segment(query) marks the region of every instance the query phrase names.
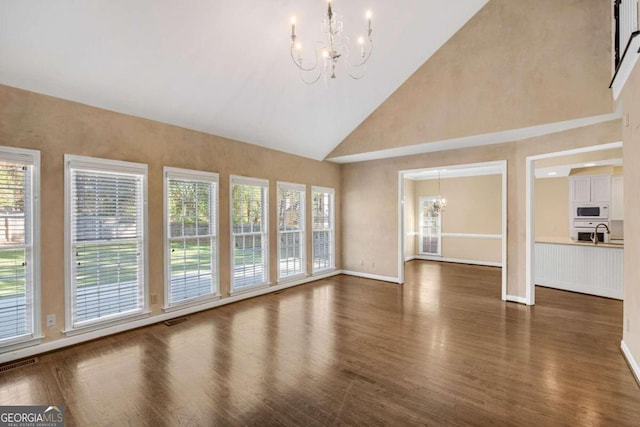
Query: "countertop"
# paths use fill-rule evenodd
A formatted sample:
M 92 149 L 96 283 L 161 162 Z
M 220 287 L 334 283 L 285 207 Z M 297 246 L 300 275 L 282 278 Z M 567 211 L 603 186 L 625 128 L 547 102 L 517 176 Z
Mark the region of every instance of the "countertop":
M 606 248 L 624 249 L 624 240 L 620 239 L 611 239 L 611 243 L 599 243 L 595 245 L 591 242 L 575 241 L 568 237 L 564 238 L 560 237 L 538 237 L 535 239 L 535 243 L 561 244 L 564 245 L 587 246 Z

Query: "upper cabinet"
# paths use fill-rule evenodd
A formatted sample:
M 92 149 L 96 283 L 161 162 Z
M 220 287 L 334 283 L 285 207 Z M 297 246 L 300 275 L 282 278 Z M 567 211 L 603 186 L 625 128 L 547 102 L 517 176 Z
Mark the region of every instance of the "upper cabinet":
M 611 198 L 611 175 L 600 175 L 598 176 L 591 176 L 591 202 L 609 202 Z
M 623 176 L 613 176 L 611 179 L 611 191 L 610 214 L 610 220 L 623 220 L 623 214 L 624 210 L 623 201 L 624 201 L 623 194 Z
M 611 197 L 611 179 L 610 175 L 595 175 L 591 176 L 570 176 L 570 198 L 572 203 L 591 202 L 609 202 Z

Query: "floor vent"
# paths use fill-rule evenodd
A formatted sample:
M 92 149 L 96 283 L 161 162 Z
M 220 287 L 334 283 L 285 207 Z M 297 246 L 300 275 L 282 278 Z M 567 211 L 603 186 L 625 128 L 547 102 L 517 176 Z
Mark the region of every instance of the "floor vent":
M 173 326 L 180 323 L 184 322 L 188 320 L 188 317 L 181 317 L 179 318 L 171 319 L 163 322 L 167 326 Z
M 25 359 L 0 365 L 0 373 L 5 372 L 19 368 L 23 366 L 31 365 L 37 363 L 37 358 L 28 358 L 30 359 Z

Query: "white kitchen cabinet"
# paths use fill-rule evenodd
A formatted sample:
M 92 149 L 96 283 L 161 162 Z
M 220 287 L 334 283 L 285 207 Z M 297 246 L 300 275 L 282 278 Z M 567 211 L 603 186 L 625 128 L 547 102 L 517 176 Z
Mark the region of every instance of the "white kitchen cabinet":
M 611 195 L 611 177 L 608 175 L 596 175 L 592 176 L 574 176 L 570 177 L 570 203 L 596 202 L 609 202 Z
M 591 177 L 587 176 L 576 176 L 574 177 L 570 177 L 570 202 L 591 202 Z
M 623 186 L 623 176 L 613 176 L 611 179 L 611 191 L 610 214 L 610 220 L 624 220 L 624 200 L 623 193 L 624 195 Z
M 591 202 L 609 202 L 611 198 L 611 175 L 599 175 L 597 176 L 591 176 Z

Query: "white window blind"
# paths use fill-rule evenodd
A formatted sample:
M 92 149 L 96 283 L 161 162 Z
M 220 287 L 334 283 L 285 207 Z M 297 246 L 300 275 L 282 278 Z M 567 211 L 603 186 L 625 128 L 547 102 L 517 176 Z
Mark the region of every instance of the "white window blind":
M 312 222 L 313 226 L 312 235 L 313 261 L 313 273 L 335 268 L 335 261 L 334 198 L 334 190 L 328 188 L 312 187 Z
M 147 165 L 67 156 L 68 200 L 70 283 L 70 310 L 68 314 L 71 329 L 141 313 L 145 307 L 145 244 L 146 212 L 145 202 Z
M 167 284 L 165 305 L 168 307 L 195 301 L 217 295 L 218 289 L 217 256 L 217 174 L 170 168 L 165 168 L 166 213 L 167 247 Z
M 37 254 L 34 243 L 38 238 L 35 225 L 37 188 L 38 184 L 39 152 L 0 147 L 0 345 L 8 345 L 33 338 L 39 330 L 37 295 Z
M 268 283 L 268 277 L 268 181 L 256 179 L 231 176 L 231 217 L 232 269 L 233 273 L 231 290 L 235 291 Z
M 306 272 L 305 257 L 305 186 L 296 184 L 278 183 L 278 232 L 279 236 L 278 243 L 279 278 L 282 279 L 302 275 Z

